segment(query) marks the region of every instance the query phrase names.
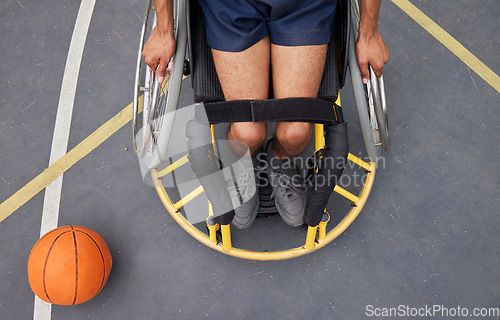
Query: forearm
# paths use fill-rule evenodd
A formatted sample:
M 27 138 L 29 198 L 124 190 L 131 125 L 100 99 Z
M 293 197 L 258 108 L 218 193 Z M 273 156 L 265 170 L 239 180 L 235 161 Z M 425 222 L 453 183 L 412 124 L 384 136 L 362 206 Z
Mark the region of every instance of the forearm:
M 359 33 L 364 35 L 365 34 L 372 34 L 378 30 L 379 14 L 380 7 L 381 3 L 381 0 L 360 0 L 360 18 Z
M 154 0 L 156 14 L 157 16 L 157 27 L 162 34 L 169 34 L 173 35 L 173 0 Z

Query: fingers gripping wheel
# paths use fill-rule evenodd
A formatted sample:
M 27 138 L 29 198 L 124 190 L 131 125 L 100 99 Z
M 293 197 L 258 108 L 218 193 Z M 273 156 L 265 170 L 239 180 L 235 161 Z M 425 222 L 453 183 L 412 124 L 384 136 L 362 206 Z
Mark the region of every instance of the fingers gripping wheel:
M 352 26 L 351 39 L 349 46 L 349 64 L 354 93 L 365 144 L 368 154 L 374 162 L 381 154 L 382 146 L 386 152 L 390 147 L 390 135 L 383 77 L 377 78 L 372 68 L 370 66 L 370 81 L 365 85 L 363 84 L 356 55 L 355 46 L 355 42 L 358 36 L 359 21 L 360 17 L 359 0 L 351 0 L 351 6 Z
M 135 80 L 133 114 L 133 140 L 135 150 L 140 158 L 149 158 L 148 165 L 153 167 L 161 161 L 166 152 L 172 131 L 176 111 L 178 103 L 184 66 L 187 38 L 187 31 L 185 9 L 185 0 L 174 0 L 174 32 L 176 40 L 176 50 L 167 68 L 164 80 L 160 85 L 156 78 L 156 71 L 145 64 L 142 54 L 145 40 L 156 24 L 156 15 L 151 0 L 147 4 L 141 36 L 138 54 Z

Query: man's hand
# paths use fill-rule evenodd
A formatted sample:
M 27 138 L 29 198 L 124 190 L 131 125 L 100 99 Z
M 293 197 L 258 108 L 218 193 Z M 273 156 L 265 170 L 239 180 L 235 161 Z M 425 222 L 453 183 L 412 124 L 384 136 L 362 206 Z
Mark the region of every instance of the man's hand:
M 389 52 L 385 43 L 378 29 L 365 33 L 361 33 L 361 29 L 360 31 L 356 45 L 356 51 L 361 74 L 364 83 L 367 83 L 370 75 L 369 70 L 369 65 L 372 67 L 377 77 L 381 77 L 385 63 L 389 62 Z
M 165 72 L 169 62 L 175 51 L 176 44 L 173 32 L 161 32 L 158 27 L 154 27 L 144 47 L 142 54 L 144 56 L 146 64 L 153 70 L 157 70 L 157 79 L 159 83 L 162 83 L 165 76 Z
M 360 18 L 358 38 L 356 45 L 356 52 L 357 56 L 363 83 L 367 83 L 370 76 L 369 65 L 372 67 L 377 77 L 381 77 L 385 63 L 389 62 L 389 52 L 385 43 L 378 29 L 379 13 L 381 2 L 381 0 L 360 0 Z

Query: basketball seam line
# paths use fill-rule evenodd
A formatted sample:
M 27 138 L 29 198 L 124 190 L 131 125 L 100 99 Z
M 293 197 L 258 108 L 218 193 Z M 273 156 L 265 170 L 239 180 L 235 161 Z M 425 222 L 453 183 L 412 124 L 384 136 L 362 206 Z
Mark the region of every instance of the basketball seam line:
M 72 303 L 73 306 L 75 304 L 77 300 L 78 290 L 78 270 L 79 272 L 78 263 L 78 252 L 76 236 L 75 230 L 71 224 L 70 227 L 72 230 L 73 239 L 74 243 L 75 253 L 75 288 L 74 299 Z

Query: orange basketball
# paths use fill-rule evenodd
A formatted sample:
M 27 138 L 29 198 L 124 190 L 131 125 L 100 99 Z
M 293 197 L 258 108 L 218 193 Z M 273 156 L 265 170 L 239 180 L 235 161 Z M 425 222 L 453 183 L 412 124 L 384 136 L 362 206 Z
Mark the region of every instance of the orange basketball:
M 29 283 L 34 293 L 41 299 L 49 303 L 61 305 L 73 305 L 88 301 L 99 293 L 107 281 L 112 265 L 111 255 L 105 242 L 98 233 L 85 227 L 68 225 L 51 230 L 38 240 L 31 251 L 27 266 Z

